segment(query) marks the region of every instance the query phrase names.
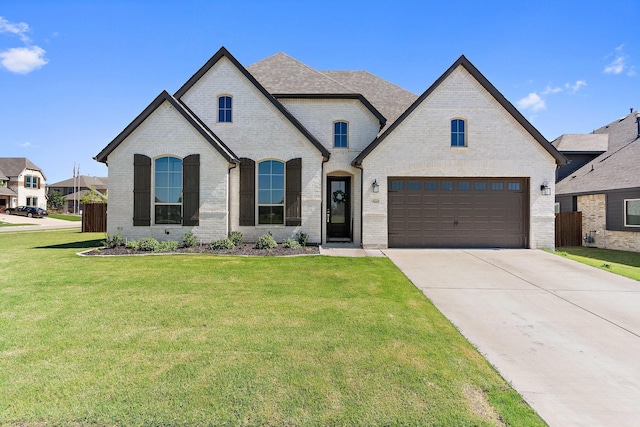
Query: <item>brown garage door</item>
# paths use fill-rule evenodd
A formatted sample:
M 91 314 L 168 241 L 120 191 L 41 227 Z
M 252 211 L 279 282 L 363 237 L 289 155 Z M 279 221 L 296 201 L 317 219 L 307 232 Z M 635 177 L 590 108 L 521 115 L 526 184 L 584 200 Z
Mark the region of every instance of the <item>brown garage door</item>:
M 388 179 L 388 216 L 389 247 L 469 248 L 528 248 L 528 180 L 524 178 L 490 178 L 486 179 L 448 178 L 411 178 L 400 177 Z

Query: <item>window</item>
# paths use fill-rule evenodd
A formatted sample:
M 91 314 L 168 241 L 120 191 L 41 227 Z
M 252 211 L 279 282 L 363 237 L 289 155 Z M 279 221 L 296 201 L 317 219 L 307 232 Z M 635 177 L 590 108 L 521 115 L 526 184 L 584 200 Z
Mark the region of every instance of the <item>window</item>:
M 38 177 L 36 176 L 25 175 L 25 188 L 38 188 Z
M 465 135 L 465 121 L 461 119 L 452 119 L 451 122 L 451 147 L 462 147 L 466 146 Z
M 232 123 L 232 98 L 229 96 L 220 96 L 218 99 L 218 108 L 219 106 L 218 115 L 218 123 Z
M 494 191 L 503 191 L 504 189 L 504 184 L 501 182 L 492 182 L 491 185 L 491 190 Z
M 154 163 L 155 167 L 154 206 L 155 204 L 155 224 L 182 224 L 182 160 L 174 157 L 162 157 L 156 159 Z
M 403 191 L 405 186 L 403 181 L 391 181 L 390 190 L 393 191 Z
M 283 162 L 272 160 L 266 160 L 258 164 L 258 224 L 279 224 L 284 225 L 285 189 L 285 166 Z
M 421 182 L 415 182 L 412 181 L 408 182 L 408 190 L 421 190 Z
M 624 225 L 630 227 L 640 227 L 640 199 L 629 199 L 624 201 Z
M 477 191 L 486 191 L 487 189 L 487 183 L 485 182 L 475 182 L 474 185 L 474 190 Z
M 471 186 L 469 182 L 459 182 L 458 185 L 458 190 L 461 191 L 469 191 L 471 188 Z
M 455 183 L 446 181 L 441 183 L 441 190 L 447 191 L 451 191 L 454 190 L 454 184 Z
M 334 148 L 348 148 L 348 123 L 343 121 L 339 121 L 334 123 Z
M 425 183 L 425 190 L 429 191 L 433 190 L 437 190 L 438 187 L 437 182 L 432 181 L 428 181 L 426 182 Z
M 507 186 L 508 190 L 511 191 L 520 191 L 520 183 L 518 182 L 509 182 Z

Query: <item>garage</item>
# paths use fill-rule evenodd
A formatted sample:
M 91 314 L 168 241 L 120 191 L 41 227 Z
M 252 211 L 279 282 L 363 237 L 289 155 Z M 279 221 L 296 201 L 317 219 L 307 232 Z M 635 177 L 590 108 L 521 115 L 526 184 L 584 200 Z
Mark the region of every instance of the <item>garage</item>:
M 420 248 L 528 248 L 528 221 L 529 187 L 527 178 L 469 178 L 389 177 L 388 182 L 388 246 L 398 248 L 407 247 Z

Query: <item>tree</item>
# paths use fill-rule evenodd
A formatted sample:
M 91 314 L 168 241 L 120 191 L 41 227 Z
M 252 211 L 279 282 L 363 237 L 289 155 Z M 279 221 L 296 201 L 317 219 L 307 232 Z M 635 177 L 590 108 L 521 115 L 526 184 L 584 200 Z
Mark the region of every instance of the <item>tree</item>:
M 54 190 L 49 194 L 47 203 L 48 209 L 59 209 L 65 206 L 67 202 L 66 197 L 61 194 L 58 190 Z
M 80 197 L 79 201 L 83 204 L 88 203 L 107 203 L 107 197 L 98 191 L 92 186 L 87 193 Z

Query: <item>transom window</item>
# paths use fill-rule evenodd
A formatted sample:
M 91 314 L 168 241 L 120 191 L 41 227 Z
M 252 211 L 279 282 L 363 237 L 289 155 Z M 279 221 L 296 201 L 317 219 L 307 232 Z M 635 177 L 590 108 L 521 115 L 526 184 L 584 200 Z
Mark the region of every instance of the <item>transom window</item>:
M 343 121 L 338 121 L 334 123 L 334 148 L 348 148 L 348 123 Z
M 640 227 L 640 199 L 628 199 L 624 201 L 624 221 L 625 226 L 634 227 Z
M 284 224 L 285 188 L 285 167 L 284 163 L 276 160 L 267 160 L 259 163 L 258 168 L 258 224 Z
M 451 122 L 451 147 L 462 147 L 466 146 L 465 133 L 465 121 L 461 119 L 452 119 Z
M 232 97 L 228 96 L 220 96 L 218 99 L 218 122 L 223 123 L 232 123 Z
M 163 157 L 155 159 L 155 185 L 154 189 L 155 217 L 155 224 L 182 224 L 182 186 L 183 182 L 182 175 L 182 159 L 174 157 Z

